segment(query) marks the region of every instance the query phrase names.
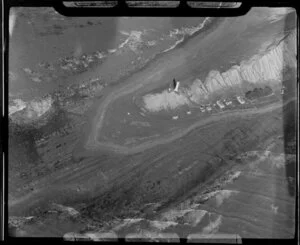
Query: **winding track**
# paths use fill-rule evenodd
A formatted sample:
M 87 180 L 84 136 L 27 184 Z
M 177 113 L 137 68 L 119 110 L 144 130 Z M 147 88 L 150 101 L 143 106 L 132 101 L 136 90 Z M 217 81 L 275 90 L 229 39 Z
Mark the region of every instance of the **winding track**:
M 93 140 L 93 142 L 89 141 L 88 143 L 93 145 L 91 150 L 96 150 L 97 148 L 101 148 L 107 150 L 111 150 L 118 153 L 125 154 L 132 154 L 137 153 L 156 146 L 156 145 L 165 144 L 169 143 L 186 135 L 190 132 L 195 129 L 206 125 L 207 124 L 222 120 L 231 117 L 240 117 L 245 116 L 262 114 L 270 112 L 281 108 L 285 105 L 296 99 L 292 98 L 285 102 L 280 101 L 260 108 L 253 108 L 249 109 L 237 110 L 215 114 L 203 120 L 198 121 L 188 127 L 176 132 L 177 133 L 167 135 L 163 135 L 162 137 L 139 144 L 129 147 L 116 144 L 109 142 L 101 142 L 97 141 L 97 133 L 90 135 L 92 137 L 88 140 Z M 101 120 L 95 129 L 99 130 L 102 126 L 104 116 L 107 106 L 99 112 L 101 116 Z

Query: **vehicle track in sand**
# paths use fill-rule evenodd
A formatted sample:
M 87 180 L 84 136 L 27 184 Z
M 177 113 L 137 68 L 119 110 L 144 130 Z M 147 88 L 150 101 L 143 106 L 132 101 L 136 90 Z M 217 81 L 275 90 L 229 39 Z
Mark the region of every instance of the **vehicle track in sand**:
M 161 144 L 165 144 L 169 143 L 186 135 L 193 130 L 199 127 L 218 121 L 231 117 L 241 117 L 245 116 L 262 114 L 270 112 L 281 108 L 290 102 L 297 98 L 292 98 L 285 102 L 281 101 L 259 108 L 243 109 L 226 112 L 222 112 L 217 114 L 212 115 L 208 118 L 196 122 L 188 127 L 178 131 L 174 134 L 164 135 L 156 139 L 152 140 L 129 147 L 116 144 L 109 142 L 101 142 L 97 140 L 97 131 L 101 130 L 105 113 L 110 102 L 112 102 L 112 99 L 108 100 L 105 105 L 99 113 L 100 115 L 100 119 L 92 134 L 90 136 L 89 141 L 87 146 L 87 150 L 91 150 L 93 151 L 98 149 L 105 150 L 113 151 L 117 153 L 124 154 L 134 154 L 151 148 Z

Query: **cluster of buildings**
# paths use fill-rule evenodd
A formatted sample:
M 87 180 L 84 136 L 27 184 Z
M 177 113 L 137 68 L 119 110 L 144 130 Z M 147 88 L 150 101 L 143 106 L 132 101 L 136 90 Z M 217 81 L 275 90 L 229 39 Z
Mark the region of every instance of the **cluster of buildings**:
M 208 112 L 212 111 L 212 107 L 215 106 L 222 110 L 223 109 L 227 106 L 231 106 L 233 103 L 232 101 L 227 99 L 222 99 L 224 100 L 217 100 L 215 104 L 211 105 L 211 104 L 204 105 L 200 105 L 200 111 L 203 112 Z M 238 103 L 242 105 L 246 103 L 246 102 L 243 97 L 239 96 L 237 96 L 236 99 Z
M 200 105 L 200 109 L 202 113 L 203 112 L 208 111 L 208 112 L 212 111 L 213 107 L 217 107 L 222 110 L 223 109 L 227 106 L 229 106 L 233 104 L 232 100 L 224 99 L 222 100 L 217 100 L 215 104 L 211 105 L 212 104 Z M 178 93 L 180 84 L 180 82 L 173 79 L 173 83 L 169 85 L 172 85 L 170 86 L 169 87 L 168 92 L 172 92 L 173 91 L 177 93 Z M 243 97 L 241 96 L 237 96 L 236 99 L 238 103 L 242 105 L 246 103 Z

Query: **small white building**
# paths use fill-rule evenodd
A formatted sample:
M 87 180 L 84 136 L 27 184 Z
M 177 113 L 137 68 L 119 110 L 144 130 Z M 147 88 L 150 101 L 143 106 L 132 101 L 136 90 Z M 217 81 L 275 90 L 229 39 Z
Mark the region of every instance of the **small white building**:
M 216 102 L 217 104 L 220 108 L 221 109 L 225 108 L 224 104 L 220 101 L 219 100 Z
M 178 118 L 178 116 L 173 116 L 172 118 L 173 120 L 177 120 Z
M 227 106 L 232 104 L 232 101 L 225 101 L 225 103 Z
M 237 99 L 240 104 L 245 104 L 245 101 L 241 96 L 237 96 Z
M 282 96 L 285 92 L 286 88 L 285 86 L 284 86 L 282 86 L 281 91 Z
M 208 106 L 206 107 L 207 111 L 211 111 L 212 110 L 211 106 Z

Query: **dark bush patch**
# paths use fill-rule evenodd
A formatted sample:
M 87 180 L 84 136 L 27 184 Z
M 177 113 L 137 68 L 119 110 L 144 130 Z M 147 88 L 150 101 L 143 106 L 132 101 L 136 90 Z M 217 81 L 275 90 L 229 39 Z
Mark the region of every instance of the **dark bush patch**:
M 246 98 L 251 100 L 260 98 L 271 94 L 272 93 L 272 89 L 268 86 L 265 86 L 265 88 L 255 88 L 252 90 L 246 92 L 245 95 Z

